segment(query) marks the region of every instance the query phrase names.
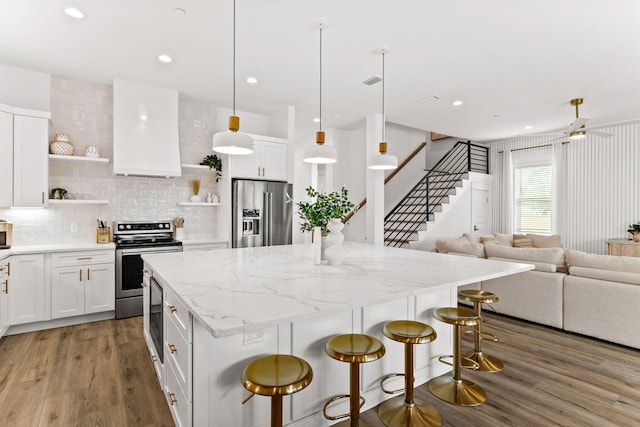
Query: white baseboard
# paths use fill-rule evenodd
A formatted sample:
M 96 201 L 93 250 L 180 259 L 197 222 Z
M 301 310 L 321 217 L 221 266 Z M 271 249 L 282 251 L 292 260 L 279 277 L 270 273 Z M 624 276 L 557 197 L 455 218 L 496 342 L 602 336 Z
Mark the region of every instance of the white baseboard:
M 12 335 L 43 330 L 74 325 L 98 321 L 113 319 L 115 318 L 115 311 L 108 311 L 104 312 L 58 319 L 54 319 L 47 321 L 37 322 L 10 326 L 5 335 Z

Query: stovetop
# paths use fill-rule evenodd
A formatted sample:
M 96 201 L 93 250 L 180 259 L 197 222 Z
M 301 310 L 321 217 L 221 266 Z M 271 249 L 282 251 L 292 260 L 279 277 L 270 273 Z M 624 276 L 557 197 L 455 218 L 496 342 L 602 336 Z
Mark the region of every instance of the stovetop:
M 116 221 L 113 223 L 114 237 L 114 242 L 118 248 L 145 247 L 172 246 L 181 246 L 183 243 L 173 238 L 173 226 L 172 221 Z

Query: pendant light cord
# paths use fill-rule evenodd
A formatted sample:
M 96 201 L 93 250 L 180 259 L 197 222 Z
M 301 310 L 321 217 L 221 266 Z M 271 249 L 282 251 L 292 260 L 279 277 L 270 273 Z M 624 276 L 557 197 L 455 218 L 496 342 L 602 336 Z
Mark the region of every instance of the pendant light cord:
M 386 141 L 385 130 L 385 121 L 386 123 L 385 114 L 385 80 L 386 82 L 385 75 L 385 52 L 383 48 L 382 53 L 382 141 Z
M 236 116 L 236 1 L 234 0 L 233 5 L 233 115 Z
M 322 28 L 322 24 L 320 24 L 320 28 L 319 49 L 319 103 L 319 130 L 322 131 L 322 33 L 323 29 Z

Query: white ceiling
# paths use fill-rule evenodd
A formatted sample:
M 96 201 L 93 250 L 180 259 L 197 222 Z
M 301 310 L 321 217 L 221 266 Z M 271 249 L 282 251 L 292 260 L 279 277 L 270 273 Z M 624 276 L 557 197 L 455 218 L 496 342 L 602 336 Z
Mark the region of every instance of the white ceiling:
M 567 128 L 576 114 L 568 101 L 579 96 L 585 99 L 579 116 L 591 118 L 589 126 L 640 118 L 640 1 L 634 0 L 404 0 L 237 0 L 237 110 L 268 114 L 294 104 L 298 121 L 309 121 L 318 114 L 318 19 L 328 23 L 323 35 L 323 127 L 352 128 L 362 126 L 365 115 L 381 112 L 381 85 L 365 86 L 362 81 L 381 72 L 381 56 L 377 51 L 383 44 L 391 48 L 386 57 L 386 109 L 387 121 L 476 141 L 494 140 L 525 133 L 544 132 Z M 232 99 L 232 0 L 0 0 L 0 63 L 71 77 L 111 84 L 114 77 L 175 89 L 185 96 L 231 108 Z M 70 4 L 84 11 L 86 19 L 76 21 L 62 12 Z M 166 65 L 156 60 L 159 53 L 172 54 L 174 62 Z M 244 79 L 251 74 L 259 79 L 258 85 L 248 85 Z M 439 101 L 418 102 L 433 95 L 439 96 Z M 188 12 L 182 17 L 172 11 L 179 7 Z M 465 103 L 458 108 L 451 105 L 457 98 Z

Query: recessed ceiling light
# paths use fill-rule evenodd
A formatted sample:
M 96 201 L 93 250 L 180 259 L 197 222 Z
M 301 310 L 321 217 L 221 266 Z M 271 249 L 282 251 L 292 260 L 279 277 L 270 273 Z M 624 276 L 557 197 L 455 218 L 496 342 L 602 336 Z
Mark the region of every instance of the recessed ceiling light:
M 173 61 L 172 57 L 166 54 L 162 54 L 158 56 L 158 60 L 165 63 L 170 63 Z
M 453 101 L 452 105 L 455 106 L 459 106 L 463 104 L 464 103 L 460 100 L 457 100 Z
M 83 19 L 85 16 L 83 12 L 76 8 L 72 7 L 64 8 L 64 12 L 69 16 L 76 19 Z
M 247 77 L 246 82 L 250 84 L 256 84 L 258 81 L 256 77 L 255 77 L 249 76 L 251 77 Z
M 524 127 L 525 130 L 529 130 L 533 128 L 533 126 L 528 125 Z
M 181 16 L 182 16 L 186 15 L 186 11 L 184 9 L 180 8 L 176 8 L 174 9 L 173 10 L 174 14 Z
M 315 118 L 314 117 L 313 122 L 319 123 L 320 122 L 320 118 Z

